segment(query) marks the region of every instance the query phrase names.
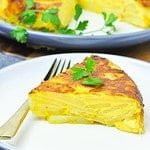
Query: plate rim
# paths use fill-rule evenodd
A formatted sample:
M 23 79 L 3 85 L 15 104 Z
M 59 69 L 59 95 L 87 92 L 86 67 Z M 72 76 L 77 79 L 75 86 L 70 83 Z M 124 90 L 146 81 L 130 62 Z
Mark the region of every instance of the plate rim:
M 81 54 L 86 55 L 98 55 L 103 57 L 105 58 L 110 57 L 114 58 L 112 57 L 120 58 L 131 61 L 133 63 L 141 64 L 147 67 L 147 66 L 150 67 L 150 62 L 142 61 L 144 60 L 138 60 L 140 59 L 124 56 L 110 54 L 100 53 L 92 53 L 88 52 L 90 53 L 79 52 L 81 53 L 77 52 L 75 53 L 66 53 L 56 54 L 52 54 L 44 56 L 43 56 L 32 58 L 27 59 L 20 62 L 18 62 L 14 64 L 7 66 L 1 69 L 0 70 L 0 74 L 4 72 L 7 72 L 7 70 L 12 69 L 18 66 L 23 65 L 29 62 L 31 62 L 31 63 L 37 60 L 38 61 L 43 60 L 41 59 L 47 58 L 53 56 L 53 57 L 56 56 L 56 57 L 62 55 L 62 56 L 65 55 L 73 55 L 77 54 L 78 55 L 83 55 Z

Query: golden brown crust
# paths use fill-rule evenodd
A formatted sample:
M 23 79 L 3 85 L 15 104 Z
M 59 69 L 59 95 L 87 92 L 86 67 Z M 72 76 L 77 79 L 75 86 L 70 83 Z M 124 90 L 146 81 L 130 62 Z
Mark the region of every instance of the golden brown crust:
M 111 91 L 112 94 L 122 95 L 126 95 L 132 98 L 137 99 L 141 102 L 142 101 L 142 97 L 135 83 L 134 82 L 123 70 L 112 68 L 108 65 L 109 63 L 110 62 L 106 59 L 104 60 L 96 56 L 93 56 L 94 59 L 97 60 L 97 64 L 99 61 L 103 61 L 106 62 L 102 65 L 97 65 L 94 76 L 97 77 L 101 78 L 104 82 L 104 85 L 100 87 L 95 88 L 91 91 L 95 91 L 96 92 L 106 90 Z M 116 79 L 112 80 L 105 77 L 103 76 L 108 73 L 111 74 L 116 75 Z
M 25 0 L 8 0 L 8 5 L 6 11 L 5 9 L 6 14 L 12 13 L 11 14 L 17 15 L 24 11 L 26 9 L 26 5 Z M 61 6 L 62 2 L 62 0 L 54 0 L 52 1 L 35 1 L 35 10 L 45 10 L 51 8 L 57 8 Z
M 8 5 L 6 11 L 5 9 L 6 14 L 12 13 L 11 14 L 17 15 L 24 11 L 26 6 L 25 1 L 26 0 L 8 0 Z
M 141 0 L 142 5 L 146 7 L 150 7 L 150 0 Z
M 45 91 L 49 91 L 53 92 L 62 93 L 74 92 L 75 91 L 72 87 L 67 84 L 56 83 L 50 84 L 48 83 L 50 82 L 45 81 L 47 82 L 44 82 L 40 85 L 42 86 L 40 86 L 34 90 Z
M 40 2 L 36 2 L 36 10 L 45 10 L 51 8 L 57 8 L 61 6 L 62 4 L 62 0 L 56 0 L 54 1 L 50 1 L 42 2 L 44 1 Z
M 70 69 L 65 72 L 60 74 L 52 79 L 42 83 L 41 85 L 31 92 L 38 91 L 49 91 L 51 92 L 62 93 L 77 92 L 76 89 L 79 85 L 80 86 L 85 89 L 89 92 L 104 92 L 102 91 L 108 92 L 113 95 L 121 95 L 130 97 L 135 99 L 139 101 L 142 106 L 143 106 L 142 99 L 142 97 L 136 85 L 130 77 L 122 70 L 118 68 L 107 59 L 96 56 L 91 56 L 96 62 L 96 66 L 94 72 L 92 76 L 95 77 L 102 79 L 104 81 L 104 85 L 99 87 L 97 87 L 85 86 L 81 84 L 82 80 L 74 81 L 72 79 L 72 72 Z M 76 66 L 83 68 L 85 67 L 85 58 L 84 62 L 80 63 L 81 64 L 76 64 Z

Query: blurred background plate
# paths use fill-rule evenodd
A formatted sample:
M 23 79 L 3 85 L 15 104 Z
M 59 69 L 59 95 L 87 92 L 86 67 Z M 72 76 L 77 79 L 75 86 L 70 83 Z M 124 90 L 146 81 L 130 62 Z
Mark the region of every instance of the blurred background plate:
M 117 48 L 130 46 L 134 45 L 139 44 L 150 41 L 150 29 L 146 29 L 146 30 L 135 32 L 122 34 L 118 34 L 109 36 L 108 35 L 98 36 L 72 36 L 49 33 L 46 33 L 38 31 L 28 30 L 28 36 L 29 34 L 28 40 L 28 44 L 33 46 L 44 47 L 49 47 L 63 49 L 63 50 L 70 49 L 78 49 L 82 50 L 89 49 L 98 49 L 100 52 L 101 50 L 100 49 L 112 49 Z M 15 27 L 15 26 L 0 20 L 0 34 L 1 34 L 6 37 L 10 38 L 10 33 Z

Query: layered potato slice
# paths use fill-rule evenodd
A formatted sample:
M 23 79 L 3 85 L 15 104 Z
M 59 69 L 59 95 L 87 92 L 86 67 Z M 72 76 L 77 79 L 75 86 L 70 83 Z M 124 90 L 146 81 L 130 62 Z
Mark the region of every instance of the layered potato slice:
M 77 2 L 76 1 L 76 0 L 38 0 L 34 0 L 35 4 L 35 6 L 34 11 L 35 9 L 38 13 L 37 14 L 37 19 L 35 23 L 32 27 L 34 29 L 41 29 L 45 28 L 53 31 L 54 29 L 55 31 L 55 26 L 49 22 L 50 23 L 46 23 L 42 21 L 42 11 L 47 10 L 53 8 L 57 8 L 59 9 L 59 13 L 58 16 L 60 20 L 62 26 L 65 26 L 69 24 L 74 15 L 75 11 L 74 9 Z M 16 0 L 18 1 L 10 0 L 0 0 L 0 18 L 1 18 L 11 23 L 18 24 L 16 25 L 21 25 L 26 27 L 30 27 L 28 25 L 22 24 L 19 18 L 21 13 L 27 8 L 25 0 Z
M 143 133 L 144 129 L 143 120 L 143 107 L 142 98 L 135 84 L 129 76 L 117 66 L 111 62 L 107 59 L 96 56 L 92 56 L 90 57 L 96 61 L 96 68 L 95 66 L 93 77 L 96 77 L 102 79 L 104 83 L 102 86 L 95 86 L 97 87 L 81 85 L 82 79 L 75 82 L 72 78 L 72 70 L 70 69 L 45 82 L 43 82 L 36 88 L 32 90 L 29 94 L 29 104 L 32 112 L 36 115 L 42 117 L 46 119 L 52 123 L 90 123 L 88 124 L 99 123 L 108 126 L 113 126 L 119 129 L 127 132 L 138 133 Z M 78 67 L 84 68 L 86 59 L 81 63 L 74 65 Z

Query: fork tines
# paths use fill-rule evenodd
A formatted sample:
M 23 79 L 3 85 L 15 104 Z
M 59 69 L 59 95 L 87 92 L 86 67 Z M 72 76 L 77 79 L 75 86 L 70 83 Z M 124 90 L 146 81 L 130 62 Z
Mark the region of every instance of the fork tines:
M 44 79 L 45 81 L 52 77 L 56 76 L 57 74 L 61 73 L 66 69 L 70 68 L 71 62 L 71 60 L 67 61 L 66 59 L 64 60 L 56 58 L 53 62 L 45 78 Z

